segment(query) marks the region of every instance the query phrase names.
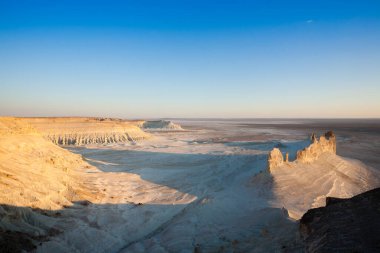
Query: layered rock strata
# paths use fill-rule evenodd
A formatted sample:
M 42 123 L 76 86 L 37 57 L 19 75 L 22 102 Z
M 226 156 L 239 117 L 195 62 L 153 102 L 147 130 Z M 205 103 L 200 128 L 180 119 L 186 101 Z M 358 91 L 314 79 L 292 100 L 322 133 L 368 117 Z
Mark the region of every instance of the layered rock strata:
M 120 143 L 133 142 L 149 138 L 150 134 L 146 133 L 138 126 L 136 122 L 115 119 L 97 118 L 24 118 L 23 120 L 34 127 L 46 137 L 56 144 L 63 145 L 75 145 L 100 144 L 105 144 Z

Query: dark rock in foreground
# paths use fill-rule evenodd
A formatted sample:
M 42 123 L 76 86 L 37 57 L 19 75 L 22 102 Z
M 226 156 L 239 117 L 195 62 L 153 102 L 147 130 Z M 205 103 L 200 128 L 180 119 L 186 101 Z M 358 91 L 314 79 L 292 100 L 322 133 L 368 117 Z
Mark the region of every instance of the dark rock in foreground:
M 357 252 L 380 252 L 380 188 L 376 188 L 348 199 L 326 198 L 326 207 L 312 209 L 303 215 L 300 221 L 300 231 L 306 246 L 306 252 L 348 252 L 352 253 Z

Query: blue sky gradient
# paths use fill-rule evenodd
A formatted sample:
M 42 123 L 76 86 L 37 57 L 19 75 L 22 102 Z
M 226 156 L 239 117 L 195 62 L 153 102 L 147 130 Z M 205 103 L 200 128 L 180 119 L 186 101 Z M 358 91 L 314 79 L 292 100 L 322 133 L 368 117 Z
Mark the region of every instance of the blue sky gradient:
M 132 118 L 176 117 L 380 117 L 380 1 L 79 1 L 26 1 L 0 1 L 0 114 L 22 116 L 98 116 Z

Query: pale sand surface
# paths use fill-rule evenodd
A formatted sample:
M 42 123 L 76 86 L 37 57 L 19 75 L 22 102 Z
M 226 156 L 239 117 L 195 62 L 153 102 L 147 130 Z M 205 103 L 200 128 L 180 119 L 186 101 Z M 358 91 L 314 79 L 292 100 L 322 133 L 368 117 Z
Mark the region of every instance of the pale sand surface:
M 29 149 L 24 149 L 15 143 L 30 143 L 29 136 L 23 141 L 24 136 L 12 137 L 1 147 L 3 161 L 21 154 L 27 161 L 16 166 L 10 162 L 2 169 L 12 171 L 15 166 L 37 175 L 35 179 L 24 176 L 28 191 L 32 192 L 36 187 L 43 191 L 56 192 L 56 196 L 48 194 L 40 208 L 47 213 L 19 217 L 14 220 L 22 220 L 25 227 L 47 234 L 47 239 L 37 248 L 37 252 L 193 252 L 198 249 L 202 252 L 302 252 L 302 245 L 298 237 L 298 225 L 296 219 L 306 210 L 323 204 L 325 196 L 347 197 L 378 185 L 377 171 L 358 161 L 337 156 L 322 157 L 314 164 L 280 168 L 271 176 L 266 169 L 267 154 L 274 147 L 278 147 L 294 156 L 296 151 L 308 145 L 307 136 L 302 129 L 270 126 L 253 127 L 250 122 L 218 121 L 186 121 L 180 122 L 185 131 L 177 132 L 151 132 L 152 137 L 143 141 L 101 145 L 95 144 L 82 147 L 65 147 L 70 151 L 82 155 L 86 161 L 82 161 L 78 156 L 56 146 L 37 136 L 38 142 L 33 144 L 33 149 L 41 146 L 41 157 L 45 146 L 57 157 L 80 159 L 69 166 L 69 173 L 61 175 L 56 163 L 47 168 L 50 182 L 34 183 L 47 172 L 36 174 L 37 167 L 30 166 Z M 73 177 L 80 175 L 79 179 L 73 179 L 74 204 L 67 203 L 66 188 L 54 189 L 67 177 Z M 4 203 L 19 211 L 31 205 L 20 200 L 4 202 L 6 192 L 0 196 Z M 66 208 L 60 207 L 54 199 L 58 197 L 65 204 Z M 19 194 L 22 189 L 11 188 L 12 194 Z M 91 200 L 90 204 L 79 201 L 84 199 Z M 324 183 L 318 183 L 317 179 L 321 179 Z M 6 224 L 3 217 L 1 225 Z

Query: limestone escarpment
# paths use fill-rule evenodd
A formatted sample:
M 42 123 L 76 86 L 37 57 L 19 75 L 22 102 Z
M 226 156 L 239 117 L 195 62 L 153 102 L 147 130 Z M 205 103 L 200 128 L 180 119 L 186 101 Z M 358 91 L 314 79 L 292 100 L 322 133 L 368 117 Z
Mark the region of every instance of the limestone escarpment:
M 348 199 L 326 199 L 326 206 L 309 210 L 302 217 L 300 221 L 300 232 L 305 242 L 306 252 L 314 253 L 321 252 L 380 252 L 380 235 L 379 231 L 380 217 L 380 187 L 363 193 Z
M 136 122 L 116 119 L 100 118 L 25 118 L 23 119 L 41 132 L 46 137 L 56 144 L 63 145 L 75 145 L 100 144 L 122 143 L 139 141 L 150 137 L 150 135 L 142 130 L 137 124 Z
M 133 142 L 143 138 L 134 138 L 126 132 L 122 131 L 120 132 L 105 132 L 83 133 L 77 133 L 69 132 L 56 134 L 54 133 L 50 133 L 46 135 L 53 143 L 60 145 L 76 145 L 99 144 L 110 144 L 114 143 Z

